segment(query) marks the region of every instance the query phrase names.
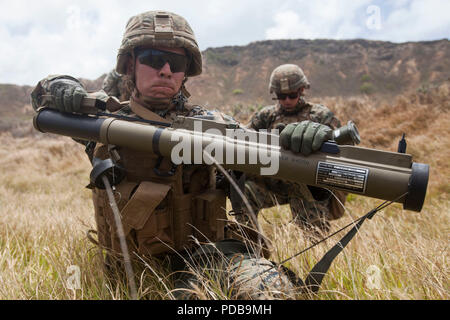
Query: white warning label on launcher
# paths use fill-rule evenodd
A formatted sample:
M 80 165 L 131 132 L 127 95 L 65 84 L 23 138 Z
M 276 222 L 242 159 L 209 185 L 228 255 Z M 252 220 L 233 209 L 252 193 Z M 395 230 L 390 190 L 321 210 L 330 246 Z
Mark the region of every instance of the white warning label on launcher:
M 321 185 L 325 185 L 330 187 L 334 187 L 346 190 L 353 192 L 363 193 L 365 192 L 369 169 L 362 168 L 327 162 L 319 162 L 318 165 L 316 177 L 316 184 Z

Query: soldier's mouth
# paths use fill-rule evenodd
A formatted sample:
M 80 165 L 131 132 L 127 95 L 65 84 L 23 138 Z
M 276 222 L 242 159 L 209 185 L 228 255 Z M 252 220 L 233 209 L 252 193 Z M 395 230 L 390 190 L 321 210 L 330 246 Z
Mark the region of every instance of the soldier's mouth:
M 166 88 L 173 89 L 173 85 L 169 83 L 156 83 L 151 87 L 156 88 Z
M 170 92 L 174 90 L 173 86 L 165 85 L 159 84 L 161 85 L 155 85 L 151 88 L 153 88 L 153 90 L 162 91 L 170 91 Z
M 172 89 L 172 87 L 170 86 L 154 86 L 154 88 L 165 88 Z

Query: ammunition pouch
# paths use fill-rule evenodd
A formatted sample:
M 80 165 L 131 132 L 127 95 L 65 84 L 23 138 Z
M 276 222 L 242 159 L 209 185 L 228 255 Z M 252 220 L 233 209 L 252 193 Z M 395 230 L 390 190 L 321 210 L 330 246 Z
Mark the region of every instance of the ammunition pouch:
M 193 210 L 192 210 L 195 229 L 193 231 L 193 235 L 201 242 L 215 242 L 224 239 L 224 233 L 226 221 L 226 197 L 224 191 L 215 189 L 217 190 L 209 190 L 194 197 L 192 202 L 193 206 Z
M 95 211 L 95 218 L 97 226 L 98 240 L 102 248 L 107 249 L 112 249 L 113 251 L 120 252 L 120 246 L 117 234 L 117 229 L 111 207 L 105 190 L 94 188 L 92 189 L 93 203 Z M 132 194 L 133 190 L 135 190 L 138 185 L 136 183 L 132 183 L 125 180 L 115 187 L 114 196 L 119 209 L 123 208 L 129 200 Z
M 145 181 L 140 183 L 125 181 L 116 186 L 115 196 L 122 219 L 124 231 L 131 248 L 143 255 L 157 255 L 174 250 L 178 251 L 192 248 L 194 244 L 193 237 L 200 242 L 213 242 L 224 239 L 224 234 L 226 219 L 226 198 L 223 190 L 209 190 L 195 195 L 191 194 L 174 195 L 174 185 Z M 106 247 L 111 247 L 115 252 L 120 252 L 120 248 L 113 217 L 106 194 L 103 190 L 96 189 L 94 193 L 94 204 L 96 208 L 96 218 L 99 231 L 99 239 L 101 244 Z
M 133 229 L 138 253 L 145 255 L 150 254 L 158 254 L 167 251 L 170 247 L 174 247 L 172 219 L 173 221 L 173 212 L 172 207 L 168 204 L 172 201 L 171 186 L 169 185 L 161 184 L 148 181 L 145 181 L 140 183 L 134 193 L 121 211 L 121 215 L 125 234 L 127 237 Z

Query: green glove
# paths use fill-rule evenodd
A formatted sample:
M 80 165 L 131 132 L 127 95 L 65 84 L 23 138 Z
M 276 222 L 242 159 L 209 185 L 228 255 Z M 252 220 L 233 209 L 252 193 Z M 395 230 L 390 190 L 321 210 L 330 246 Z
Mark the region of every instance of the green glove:
M 86 90 L 82 87 L 80 83 L 70 79 L 57 79 L 52 81 L 50 85 L 50 92 L 53 97 L 54 102 L 53 107 L 63 112 L 78 112 L 80 111 L 83 98 L 87 96 Z
M 297 153 L 300 152 L 306 156 L 320 149 L 323 143 L 332 138 L 332 129 L 325 125 L 324 125 L 307 120 L 299 123 L 292 123 L 286 126 L 280 135 L 280 142 L 282 147 Z

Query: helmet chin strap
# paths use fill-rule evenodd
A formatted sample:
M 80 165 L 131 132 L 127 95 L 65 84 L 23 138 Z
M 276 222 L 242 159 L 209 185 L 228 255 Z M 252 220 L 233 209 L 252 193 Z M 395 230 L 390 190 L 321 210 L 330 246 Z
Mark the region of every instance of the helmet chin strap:
M 184 96 L 187 100 L 191 95 L 190 93 L 187 89 L 185 85 L 185 84 L 188 80 L 188 77 L 185 77 L 183 80 L 181 88 L 181 91 Z

